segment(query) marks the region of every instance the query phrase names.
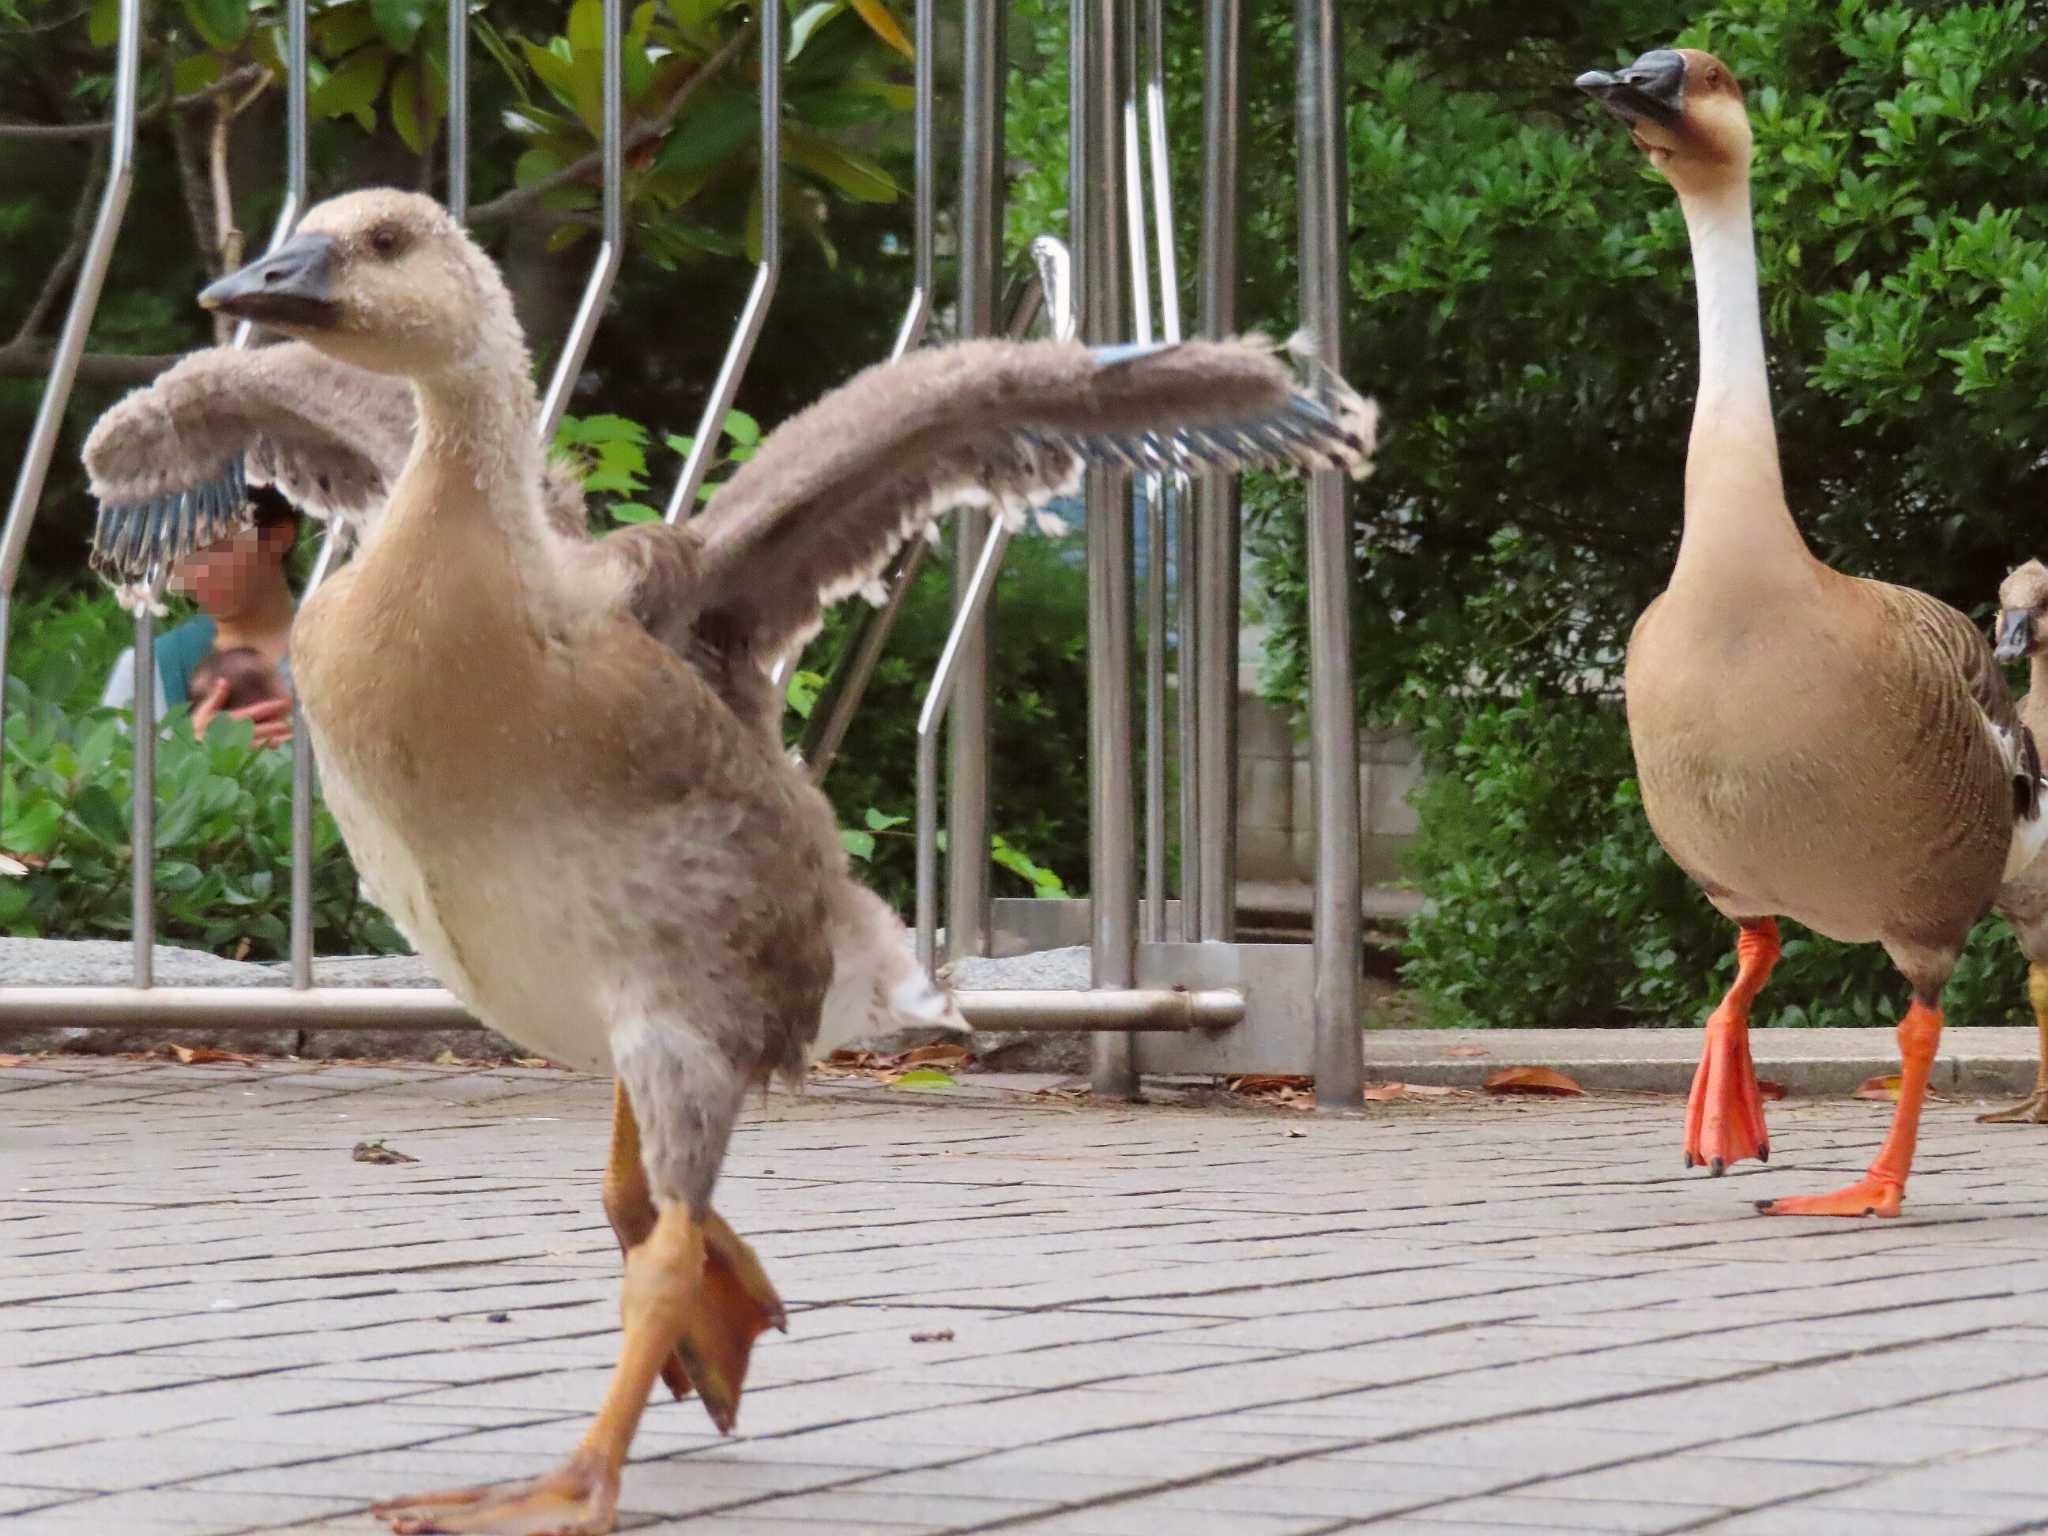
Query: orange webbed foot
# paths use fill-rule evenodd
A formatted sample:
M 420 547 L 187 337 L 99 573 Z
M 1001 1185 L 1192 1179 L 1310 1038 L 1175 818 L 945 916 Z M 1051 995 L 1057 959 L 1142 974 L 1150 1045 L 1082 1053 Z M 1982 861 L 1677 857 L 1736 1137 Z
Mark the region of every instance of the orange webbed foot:
M 1985 1113 L 1976 1117 L 1979 1123 L 2017 1123 L 2048 1124 L 2048 1088 L 2038 1088 L 2026 1100 L 2005 1110 Z
M 554 1472 L 528 1483 L 456 1489 L 397 1498 L 374 1505 L 370 1513 L 386 1520 L 395 1536 L 429 1536 L 435 1532 L 454 1536 L 602 1536 L 614 1530 L 619 1480 L 615 1472 L 608 1472 L 601 1458 L 581 1451 Z
M 1688 1100 L 1684 1154 L 1686 1167 L 1707 1166 L 1715 1177 L 1746 1157 L 1769 1162 L 1769 1145 L 1762 1097 L 1756 1080 L 1748 1040 L 1747 1019 L 1732 1013 L 1725 1002 L 1709 1021 L 1705 1045 Z
M 1901 1214 L 1904 1188 L 1903 1183 L 1874 1176 L 1867 1176 L 1856 1183 L 1829 1194 L 1756 1201 L 1756 1209 L 1767 1215 L 1790 1215 L 1895 1218 Z
M 706 1256 L 701 1285 L 675 1352 L 719 1432 L 730 1433 L 737 1419 L 738 1406 L 755 1339 L 770 1327 L 787 1333 L 786 1311 L 753 1251 L 714 1211 L 705 1226 Z

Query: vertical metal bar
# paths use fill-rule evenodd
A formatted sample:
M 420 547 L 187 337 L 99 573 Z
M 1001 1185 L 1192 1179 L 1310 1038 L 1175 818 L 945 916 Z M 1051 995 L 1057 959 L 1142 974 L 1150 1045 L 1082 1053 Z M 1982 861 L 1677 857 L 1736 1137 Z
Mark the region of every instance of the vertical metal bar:
M 1095 469 L 1086 480 L 1089 589 L 1089 685 L 1091 826 L 1091 951 L 1093 986 L 1127 989 L 1135 984 L 1137 898 L 1130 660 L 1133 589 L 1128 475 Z M 1121 50 L 1128 47 L 1129 0 L 1073 0 L 1073 120 L 1069 200 L 1076 236 L 1076 279 L 1083 310 L 1082 340 L 1099 345 L 1119 340 L 1123 321 L 1122 172 L 1120 90 L 1125 78 Z M 1093 1084 L 1098 1092 L 1131 1095 L 1137 1086 L 1131 1035 L 1111 1033 L 1094 1036 Z
M 289 237 L 306 210 L 308 198 L 308 93 L 307 60 L 307 0 L 286 0 L 286 194 L 278 214 L 268 248 L 273 251 Z M 247 347 L 254 330 L 253 323 L 245 320 L 236 327 L 230 344 L 237 348 Z
M 935 101 L 935 0 L 917 0 L 915 11 L 914 122 L 913 293 L 889 357 L 894 361 L 922 341 L 933 305 L 935 198 L 934 111 Z
M 759 6 L 760 108 L 759 130 L 761 227 L 761 254 L 752 286 L 698 426 L 692 448 L 665 511 L 665 521 L 672 525 L 692 509 L 744 372 L 755 348 L 777 285 L 781 261 L 781 134 L 784 7 L 776 3 Z
M 1199 937 L 1207 941 L 1230 942 L 1235 930 L 1239 512 L 1235 478 L 1209 474 L 1200 481 L 1193 546 L 1199 559 L 1192 636 L 1198 652 L 1195 671 L 1199 883 L 1196 898 Z M 1242 111 L 1240 56 L 1243 27 L 1241 0 L 1208 0 L 1205 19 L 1204 182 L 1200 292 L 1202 333 L 1219 339 L 1236 327 L 1239 217 L 1239 151 Z
M 131 926 L 133 949 L 133 985 L 139 989 L 153 986 L 154 912 L 155 778 L 157 729 L 153 615 L 145 603 L 134 616 L 134 663 L 133 748 L 131 786 Z
M 1353 548 L 1343 473 L 1319 469 L 1310 479 L 1307 526 L 1311 768 L 1318 845 L 1313 894 L 1317 1103 L 1328 1108 L 1359 1104 L 1363 1075 L 1360 1013 L 1362 920 L 1358 753 L 1351 631 Z M 1320 360 L 1334 370 L 1340 366 L 1344 277 L 1342 230 L 1346 207 L 1345 170 L 1341 149 L 1341 69 L 1335 0 L 1296 0 L 1301 312 Z
M 446 207 L 458 221 L 466 219 L 468 201 L 469 120 L 468 78 L 469 50 L 468 0 L 448 0 L 446 62 L 447 108 L 447 168 Z
M 141 27 L 141 0 L 119 0 L 112 122 L 106 181 L 15 483 L 4 526 L 0 526 L 0 762 L 5 752 L 7 644 L 12 618 L 12 598 L 64 416 L 133 185 Z M 138 795 L 135 827 L 137 876 L 134 885 L 137 942 L 135 985 L 147 987 L 152 979 L 149 955 L 154 798 Z M 137 619 L 137 776 L 145 778 L 144 741 L 154 742 L 154 671 L 147 609 Z
M 1147 546 L 1143 591 L 1145 634 L 1144 901 L 1142 911 L 1145 938 L 1158 943 L 1166 939 L 1165 704 L 1165 547 L 1162 476 L 1152 473 L 1141 477 Z M 1148 345 L 1155 340 L 1147 228 L 1136 38 L 1137 12 L 1135 0 L 1118 0 L 1119 21 L 1125 40 L 1122 62 L 1122 146 L 1132 321 L 1135 340 Z
M 601 138 L 603 184 L 601 246 L 543 401 L 538 429 L 543 443 L 551 440 L 579 377 L 622 260 L 624 240 L 622 193 L 622 67 L 623 47 L 622 0 L 603 0 L 602 99 Z M 776 29 L 779 35 L 780 10 L 771 6 Z M 763 91 L 767 94 L 769 70 L 763 67 Z M 764 21 L 764 45 L 768 23 Z
M 938 744 L 939 731 L 965 671 L 971 638 L 992 597 L 1003 554 L 1011 536 L 1007 525 L 998 517 L 990 529 L 980 549 L 922 707 L 917 727 L 916 840 L 916 954 L 920 964 L 933 971 L 936 954 L 937 871 L 936 867 Z M 958 862 L 949 839 L 948 869 Z
M 959 253 L 959 331 L 963 338 L 993 334 L 1000 267 L 1001 8 L 996 0 L 964 0 L 961 182 L 957 234 Z M 985 950 L 990 899 L 987 851 L 989 844 L 989 649 L 986 611 L 964 646 L 949 735 L 947 902 L 948 954 L 953 958 Z M 954 513 L 954 609 L 962 611 L 990 523 L 986 513 L 963 508 Z
M 316 773 L 311 741 L 294 690 L 292 720 L 292 791 L 289 944 L 290 986 L 301 990 L 313 986 L 312 956 L 313 944 L 312 850 Z M 314 594 L 329 573 L 341 542 L 340 524 L 329 523 L 300 601 L 301 605 Z

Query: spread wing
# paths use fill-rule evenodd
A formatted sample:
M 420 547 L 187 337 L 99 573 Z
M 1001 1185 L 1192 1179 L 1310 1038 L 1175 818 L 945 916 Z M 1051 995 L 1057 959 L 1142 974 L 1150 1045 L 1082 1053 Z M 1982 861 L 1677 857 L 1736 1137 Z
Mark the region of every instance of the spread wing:
M 268 484 L 299 509 L 362 529 L 382 510 L 411 450 L 417 416 L 409 382 L 337 362 L 305 343 L 291 342 L 252 350 L 217 347 L 195 352 L 105 412 L 86 439 L 83 457 L 100 510 L 93 539 L 93 562 L 112 579 L 148 582 L 180 557 L 249 523 L 248 488 Z M 585 533 L 584 498 L 572 470 L 552 463 L 543 477 L 542 500 L 555 527 L 580 539 Z
M 676 597 L 691 608 L 661 620 L 739 640 L 758 658 L 771 658 L 816 633 L 826 607 L 852 591 L 875 597 L 879 574 L 898 547 L 914 534 L 936 537 L 935 518 L 956 505 L 990 505 L 1012 521 L 1075 487 L 1087 462 L 1158 472 L 1251 467 L 1342 467 L 1364 474 L 1375 436 L 1376 408 L 1328 372 L 1304 384 L 1270 345 L 1256 339 L 1094 349 L 1070 342 L 968 341 L 873 367 L 783 424 L 688 526 L 697 543 L 695 580 Z

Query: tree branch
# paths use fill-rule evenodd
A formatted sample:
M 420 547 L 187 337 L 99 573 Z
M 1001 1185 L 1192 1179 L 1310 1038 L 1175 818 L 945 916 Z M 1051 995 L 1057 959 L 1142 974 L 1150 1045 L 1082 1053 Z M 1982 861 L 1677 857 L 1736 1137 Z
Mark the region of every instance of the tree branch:
M 508 220 L 535 207 L 548 192 L 582 179 L 601 169 L 603 152 L 600 148 L 526 186 L 516 188 L 470 209 L 466 221 L 471 227 Z M 627 133 L 621 151 L 627 154 L 666 134 L 696 91 L 733 61 L 755 29 L 751 19 L 678 88 L 663 110 Z
M 202 90 L 182 96 L 167 96 L 138 112 L 137 127 L 153 122 L 168 112 L 201 105 L 221 95 L 235 91 L 259 76 L 267 76 L 268 72 L 261 65 L 249 65 L 227 75 Z M 88 141 L 111 134 L 113 125 L 110 119 L 73 124 L 36 124 L 0 122 L 0 139 L 39 141 Z
M 52 265 L 9 345 L 20 346 L 33 340 L 84 254 L 91 237 L 94 211 L 104 182 L 106 156 L 95 156 L 95 165 L 75 206 L 68 243 Z
M 76 376 L 78 382 L 91 385 L 113 385 L 134 386 L 146 384 L 179 360 L 182 355 L 87 353 L 81 357 Z M 53 345 L 38 341 L 9 343 L 0 349 L 0 378 L 39 377 L 48 372 L 54 353 Z

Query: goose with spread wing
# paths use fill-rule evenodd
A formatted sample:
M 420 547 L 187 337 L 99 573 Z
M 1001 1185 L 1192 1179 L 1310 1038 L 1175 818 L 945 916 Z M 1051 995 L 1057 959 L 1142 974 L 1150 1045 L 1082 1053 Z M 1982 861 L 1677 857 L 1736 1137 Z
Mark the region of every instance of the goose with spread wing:
M 419 1495 L 380 1506 L 398 1532 L 602 1532 L 614 1528 L 620 1469 L 655 1378 L 677 1357 L 722 1426 L 730 1423 L 754 1338 L 784 1314 L 760 1263 L 712 1206 L 716 1174 L 748 1088 L 805 1069 L 835 977 L 832 904 L 850 886 L 831 808 L 776 741 L 770 663 L 817 628 L 830 601 L 871 584 L 898 546 L 951 505 L 981 501 L 1009 517 L 1073 485 L 1086 463 L 1365 467 L 1375 424 L 1371 406 L 1327 372 L 1300 384 L 1269 347 L 1249 341 L 1093 350 L 1070 343 L 961 342 L 871 369 L 783 425 L 690 524 L 632 528 L 599 541 L 568 537 L 547 515 L 529 356 L 499 271 L 444 209 L 420 195 L 373 189 L 320 204 L 278 251 L 207 288 L 202 304 L 305 341 L 332 361 L 409 380 L 418 412 L 410 444 L 354 559 L 303 604 L 293 634 L 295 680 L 332 809 L 369 887 L 440 978 L 480 1019 L 539 1053 L 619 1079 L 613 1175 L 644 1188 L 652 1216 L 628 1240 L 620 1359 L 595 1422 L 564 1464 L 527 1485 Z M 121 578 L 144 574 L 126 540 L 110 551 Z M 185 486 L 147 486 L 158 506 Z

